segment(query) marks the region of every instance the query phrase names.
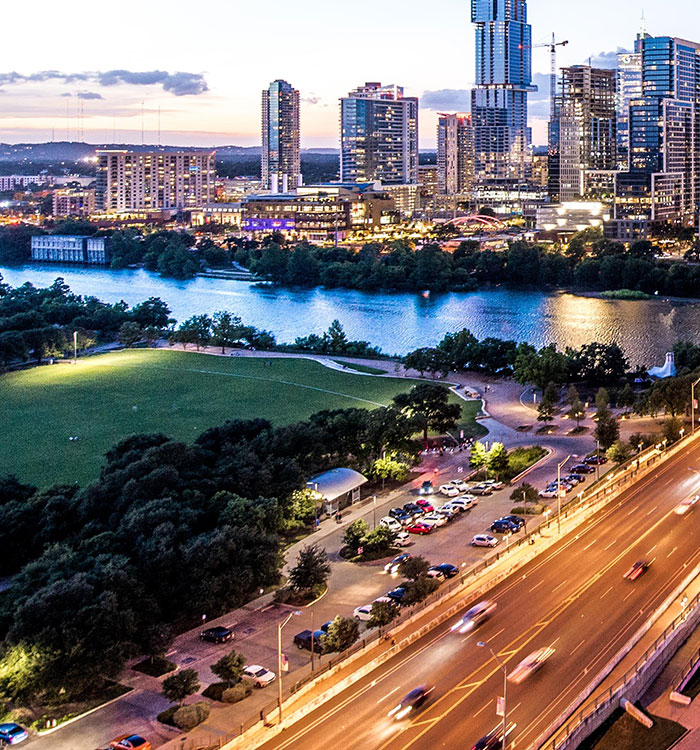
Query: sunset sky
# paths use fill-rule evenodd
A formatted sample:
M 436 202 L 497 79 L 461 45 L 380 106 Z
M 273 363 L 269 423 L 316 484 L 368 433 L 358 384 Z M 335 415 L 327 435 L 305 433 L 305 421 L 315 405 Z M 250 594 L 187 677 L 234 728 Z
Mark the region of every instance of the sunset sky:
M 0 57 L 0 142 L 83 139 L 89 142 L 141 142 L 142 109 L 146 142 L 156 142 L 160 107 L 161 142 L 182 145 L 257 145 L 260 141 L 260 90 L 275 78 L 284 78 L 301 91 L 303 147 L 337 147 L 338 143 L 338 98 L 359 84 L 371 80 L 404 85 L 407 94 L 421 96 L 421 148 L 435 147 L 436 111 L 465 111 L 474 77 L 474 34 L 467 0 L 352 0 L 268 0 L 264 2 L 210 0 L 194 3 L 181 0 L 122 0 L 118 3 L 73 0 L 70 5 L 38 0 L 32 5 L 14 3 L 3 6 L 3 48 Z M 700 17 L 692 0 L 589 0 L 585 2 L 529 0 L 529 15 L 535 43 L 546 42 L 553 32 L 570 43 L 559 55 L 559 65 L 610 61 L 615 50 L 631 48 L 644 9 L 649 33 L 700 40 Z M 549 52 L 536 48 L 532 61 L 542 93 L 533 97 L 531 111 L 535 144 L 546 141 Z

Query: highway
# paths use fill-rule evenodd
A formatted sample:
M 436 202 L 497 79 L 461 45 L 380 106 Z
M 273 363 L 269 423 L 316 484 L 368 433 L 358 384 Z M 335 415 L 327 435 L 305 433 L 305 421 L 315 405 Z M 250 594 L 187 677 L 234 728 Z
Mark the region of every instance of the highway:
M 700 466 L 700 446 L 678 455 L 624 493 L 617 500 L 483 597 L 496 601 L 499 606 L 491 619 L 474 632 L 463 635 L 450 632 L 451 621 L 433 630 L 362 680 L 263 746 L 267 750 L 325 750 L 336 747 L 343 750 L 466 750 L 502 720 L 495 713 L 495 698 L 503 693 L 503 675 L 487 648 L 476 647 L 481 639 L 496 652 L 509 671 L 534 650 L 550 645 L 557 650 L 542 668 L 519 685 L 508 683 L 508 717 L 516 726 L 509 735 L 509 747 L 527 748 L 603 667 L 654 610 L 700 560 L 700 507 L 681 517 L 672 511 L 681 499 L 700 488 L 700 474 L 690 470 Z M 430 702 L 401 723 L 388 719 L 386 714 L 410 690 L 424 682 L 436 685 Z M 632 583 L 623 574 L 639 559 L 654 560 L 648 572 Z M 464 599 L 465 610 L 477 602 L 473 599 Z

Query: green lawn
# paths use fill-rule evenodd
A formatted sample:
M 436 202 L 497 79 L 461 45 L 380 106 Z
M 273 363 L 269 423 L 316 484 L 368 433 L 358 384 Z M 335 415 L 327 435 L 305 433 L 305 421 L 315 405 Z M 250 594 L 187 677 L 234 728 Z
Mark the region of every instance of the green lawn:
M 260 358 L 222 357 L 167 350 L 130 350 L 77 360 L 77 365 L 63 363 L 0 376 L 0 475 L 13 472 L 20 480 L 44 487 L 54 483 L 85 483 L 98 477 L 104 454 L 116 441 L 135 433 L 162 432 L 174 438 L 191 441 L 205 429 L 233 418 L 263 417 L 278 425 L 301 420 L 320 410 L 352 407 L 373 408 L 389 404 L 393 396 L 408 389 L 414 382 L 391 378 L 376 378 L 336 371 L 306 359 L 273 359 L 269 366 Z M 463 421 L 466 429 L 477 427 L 473 421 L 479 404 L 464 404 Z

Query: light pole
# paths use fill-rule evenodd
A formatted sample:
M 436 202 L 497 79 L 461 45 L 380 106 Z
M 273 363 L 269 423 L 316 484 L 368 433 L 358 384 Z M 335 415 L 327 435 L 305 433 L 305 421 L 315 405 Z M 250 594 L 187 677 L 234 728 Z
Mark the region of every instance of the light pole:
M 503 725 L 502 750 L 506 750 L 507 740 L 507 669 L 490 646 L 482 641 L 477 642 L 477 646 L 487 648 L 492 655 L 498 666 L 503 672 Z
M 373 497 L 373 528 L 376 529 L 376 503 L 377 499 L 375 494 Z
M 290 621 L 293 616 L 301 615 L 301 611 L 292 611 L 283 622 L 278 623 L 278 698 L 279 720 L 280 725 L 282 722 L 283 714 L 282 703 L 283 699 L 282 680 L 282 646 L 281 635 L 283 627 Z
M 561 532 L 561 498 L 562 494 L 561 479 L 561 470 L 564 465 L 568 462 L 572 455 L 568 455 L 562 462 L 558 464 L 557 472 L 558 472 L 557 488 L 558 510 L 558 534 L 562 533 Z
M 694 394 L 696 386 L 700 383 L 700 377 L 691 386 L 691 424 L 692 434 L 696 433 L 695 432 L 695 398 Z
M 73 332 L 74 353 L 74 364 L 77 364 L 77 331 Z

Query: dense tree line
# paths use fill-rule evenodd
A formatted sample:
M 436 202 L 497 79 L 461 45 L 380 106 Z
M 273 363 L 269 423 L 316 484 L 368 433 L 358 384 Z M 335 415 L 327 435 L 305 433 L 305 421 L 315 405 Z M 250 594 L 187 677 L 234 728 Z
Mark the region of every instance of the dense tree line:
M 55 698 L 64 688 L 68 697 L 80 695 L 96 684 L 100 676 L 116 676 L 127 658 L 137 654 L 162 655 L 170 628 L 192 627 L 204 613 L 212 617 L 247 602 L 259 589 L 277 583 L 281 560 L 281 538 L 315 516 L 299 498 L 310 475 L 338 465 L 367 470 L 385 453 L 415 456 L 418 450 L 412 438 L 425 425 L 450 425 L 458 415 L 435 408 L 436 401 L 447 404 L 445 386 L 425 383 L 406 405 L 399 403 L 372 411 L 353 409 L 319 412 L 308 420 L 276 429 L 262 419 L 230 421 L 202 433 L 192 444 L 173 441 L 160 433 L 127 437 L 108 452 L 99 480 L 87 487 L 57 486 L 40 492 L 9 477 L 0 483 L 0 575 L 13 575 L 12 584 L 0 597 L 0 700 L 28 700 L 39 696 Z

